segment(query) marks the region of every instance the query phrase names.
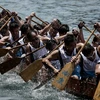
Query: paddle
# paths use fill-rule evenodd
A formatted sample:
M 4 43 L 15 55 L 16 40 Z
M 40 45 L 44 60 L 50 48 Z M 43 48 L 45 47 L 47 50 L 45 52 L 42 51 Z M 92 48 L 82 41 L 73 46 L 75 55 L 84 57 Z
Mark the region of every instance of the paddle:
M 21 37 L 17 39 L 12 43 L 9 45 L 12 45 L 17 42 L 19 42 L 17 41 L 24 37 L 26 36 L 24 35 L 21 36 Z M 3 27 L 7 24 L 12 17 L 12 15 L 7 21 L 0 29 L 0 31 L 1 31 Z M 6 10 L 6 9 L 1 6 L 0 7 L 1 8 L 7 12 L 7 13 L 11 13 L 10 12 Z M 6 17 L 7 17 L 7 16 L 6 15 Z
M 6 17 L 9 17 L 7 15 L 5 16 L 1 19 L 0 20 L 1 23 Z
M 8 12 L 6 9 L 1 6 L 0 7 L 1 8 L 7 12 Z
M 22 57 L 11 59 L 8 60 L 0 64 L 0 70 L 1 74 L 3 74 L 8 71 L 15 67 L 17 66 L 15 65 L 18 65 L 22 59 L 26 57 L 27 56 L 28 56 L 33 53 L 39 50 L 44 47 L 45 47 L 45 45 L 29 53 Z
M 26 37 L 27 36 L 23 35 L 17 39 L 12 43 L 9 45 L 12 45 L 19 41 L 21 39 Z
M 92 32 L 89 28 L 84 25 L 85 28 L 91 33 Z M 92 34 L 99 39 L 100 39 L 96 34 Z
M 100 80 L 98 84 L 98 85 L 95 91 L 93 98 L 93 100 L 100 100 Z
M 0 48 L 0 57 L 4 56 L 5 55 L 11 50 L 16 49 L 23 46 L 27 45 L 27 43 L 26 43 L 22 45 L 19 45 L 10 49 L 8 49 Z
M 70 77 L 71 76 L 74 69 L 74 64 L 75 66 L 74 62 L 70 62 L 66 64 L 58 74 L 57 77 L 53 80 L 52 85 L 60 90 L 64 90 L 67 83 Z M 95 31 L 95 28 L 94 30 L 89 37 L 86 42 L 85 42 L 83 46 L 79 51 L 76 56 L 76 59 L 78 57 L 80 53 L 83 49 L 91 37 Z
M 37 22 L 33 20 L 30 21 L 32 21 L 38 25 L 40 26 L 42 25 Z
M 0 32 L 2 30 L 7 23 L 11 20 L 12 16 L 4 23 L 6 24 L 2 25 L 2 27 L 0 28 Z
M 46 25 L 47 25 L 47 23 L 43 21 L 43 20 L 36 16 L 35 12 L 34 15 L 35 17 Z
M 31 79 L 32 79 L 33 76 L 42 68 L 43 64 L 42 62 L 42 58 L 40 59 L 39 59 L 30 64 L 30 65 L 19 74 L 25 82 L 26 82 Z M 49 54 L 53 52 L 55 50 L 59 48 L 63 43 L 63 42 L 60 44 L 51 52 Z

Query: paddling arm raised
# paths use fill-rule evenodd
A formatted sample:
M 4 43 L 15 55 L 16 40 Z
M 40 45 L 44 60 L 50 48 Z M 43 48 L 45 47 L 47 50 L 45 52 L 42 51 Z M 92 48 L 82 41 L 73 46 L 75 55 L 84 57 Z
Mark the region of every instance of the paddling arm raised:
M 42 30 L 40 30 L 39 34 L 41 35 L 45 35 L 49 30 L 51 26 L 51 24 L 46 25 Z
M 85 43 L 84 37 L 83 34 L 83 28 L 85 23 L 84 22 L 80 22 L 78 25 L 79 31 L 79 38 L 78 36 L 79 40 L 78 38 L 79 42 Z
M 11 14 L 18 23 L 19 25 L 19 27 L 21 27 L 23 23 L 22 24 L 20 20 L 19 20 L 17 12 L 11 12 Z
M 94 28 L 97 29 L 98 32 L 100 32 L 100 23 L 98 22 L 97 21 L 94 25 Z

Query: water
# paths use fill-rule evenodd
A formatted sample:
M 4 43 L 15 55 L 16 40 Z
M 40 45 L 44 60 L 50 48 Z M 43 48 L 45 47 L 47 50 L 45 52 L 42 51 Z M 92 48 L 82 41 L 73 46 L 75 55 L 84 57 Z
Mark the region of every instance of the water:
M 85 21 L 86 25 L 91 29 L 93 29 L 93 24 L 100 21 L 100 1 L 98 0 L 0 0 L 0 5 L 10 10 L 11 11 L 15 11 L 19 13 L 17 14 L 23 18 L 23 19 L 30 14 L 32 13 L 30 12 L 35 12 L 37 16 L 46 21 L 51 22 L 53 18 L 57 18 L 61 20 L 61 22 L 66 24 L 67 23 L 70 27 L 70 29 L 74 27 L 77 27 L 77 25 L 81 20 Z M 36 84 L 31 82 L 26 83 L 15 73 L 11 73 L 9 72 L 3 75 L 0 75 L 0 100 L 84 100 L 83 98 L 79 98 L 67 93 L 65 93 L 65 91 L 60 92 L 53 88 L 52 87 L 50 82 L 49 82 L 45 85 L 39 89 L 35 90 L 32 89 L 36 86 Z M 87 38 L 90 33 L 85 30 L 84 31 L 85 38 Z

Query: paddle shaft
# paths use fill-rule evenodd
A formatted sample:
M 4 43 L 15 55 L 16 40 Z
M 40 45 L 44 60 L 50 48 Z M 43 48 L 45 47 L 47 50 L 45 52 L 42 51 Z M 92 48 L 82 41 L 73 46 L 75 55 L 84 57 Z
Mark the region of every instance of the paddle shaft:
M 57 49 L 62 45 L 63 45 L 64 41 L 61 43 L 56 47 L 48 54 L 50 54 Z
M 35 17 L 46 25 L 48 24 L 41 19 L 35 15 Z
M 17 39 L 12 43 L 9 45 L 13 45 L 14 44 L 24 37 L 26 36 L 24 35 L 21 36 L 21 37 Z
M 76 59 L 78 57 L 85 46 L 91 37 L 94 33 L 96 29 L 94 29 L 93 32 L 92 31 L 90 35 L 87 40 L 88 41 L 85 41 L 84 45 L 82 47 L 79 51 L 76 56 Z
M 37 22 L 33 20 L 30 21 L 32 21 L 38 25 L 40 26 L 42 25 Z
M 22 45 L 19 45 L 10 49 L 8 49 L 0 48 L 0 57 L 4 56 L 5 55 L 11 50 L 19 48 L 25 45 L 27 45 L 27 43 L 26 43 Z
M 84 25 L 85 28 L 91 33 L 92 32 L 89 28 Z M 99 39 L 100 39 L 96 34 L 92 34 Z
M 11 20 L 12 16 L 6 21 L 6 23 L 0 28 L 0 32 L 2 30 L 7 23 Z
M 0 21 L 1 23 L 7 16 L 7 15 L 3 17 Z
M 31 54 L 36 52 L 41 49 L 45 47 L 45 45 L 42 46 L 31 52 L 27 54 L 23 57 L 21 58 L 24 58 L 30 55 Z
M 17 48 L 27 45 L 29 43 L 24 43 L 26 44 L 19 45 L 8 50 L 18 49 Z
M 8 13 L 9 13 L 6 9 L 1 6 L 0 7 L 1 8 L 7 12 Z

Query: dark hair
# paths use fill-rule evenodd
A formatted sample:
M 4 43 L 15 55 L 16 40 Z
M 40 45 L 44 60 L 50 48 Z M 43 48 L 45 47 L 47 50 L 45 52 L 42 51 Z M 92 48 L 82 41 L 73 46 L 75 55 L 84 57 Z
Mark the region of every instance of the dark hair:
M 65 33 L 69 31 L 69 26 L 66 24 L 65 24 L 61 25 L 61 26 L 58 30 L 59 33 L 61 34 Z
M 53 40 L 47 40 L 46 43 L 46 49 L 51 50 L 52 50 L 54 45 L 56 44 L 57 46 L 57 42 L 56 41 L 52 39 Z
M 34 29 L 39 30 L 43 29 L 43 26 L 41 25 L 34 25 Z
M 5 25 L 0 32 L 4 37 L 8 29 L 8 27 L 9 26 Z M 0 28 L 6 23 L 4 22 L 0 22 Z
M 95 36 L 94 37 L 92 42 L 97 42 L 100 37 L 100 34 L 98 34 Z
M 84 55 L 85 56 L 86 56 L 90 55 L 93 50 L 94 52 L 94 48 L 95 47 L 91 46 L 88 42 L 83 49 L 82 52 Z
M 2 21 L 1 23 L 0 21 L 0 28 L 6 23 Z M 3 28 L 8 29 L 8 26 L 6 25 L 2 28 L 5 29 Z
M 26 23 L 24 23 L 21 27 L 20 29 L 22 34 L 26 34 L 28 31 L 28 27 L 30 26 Z
M 57 20 L 60 25 L 62 24 L 60 20 L 58 18 Z
M 96 42 L 98 40 L 96 36 L 93 38 L 93 42 Z
M 3 9 L 1 12 L 2 15 L 5 15 L 7 13 L 6 10 Z
M 28 31 L 27 35 L 27 39 L 31 42 L 35 41 L 33 39 L 33 33 L 36 34 L 36 32 L 34 31 Z M 37 37 L 36 39 L 38 39 Z
M 11 31 L 15 28 L 19 28 L 19 24 L 15 21 L 11 22 L 10 21 L 9 28 L 10 32 Z
M 75 36 L 72 34 L 67 34 L 65 38 L 64 37 L 64 41 L 65 45 L 69 46 L 70 44 L 71 43 L 75 41 Z

